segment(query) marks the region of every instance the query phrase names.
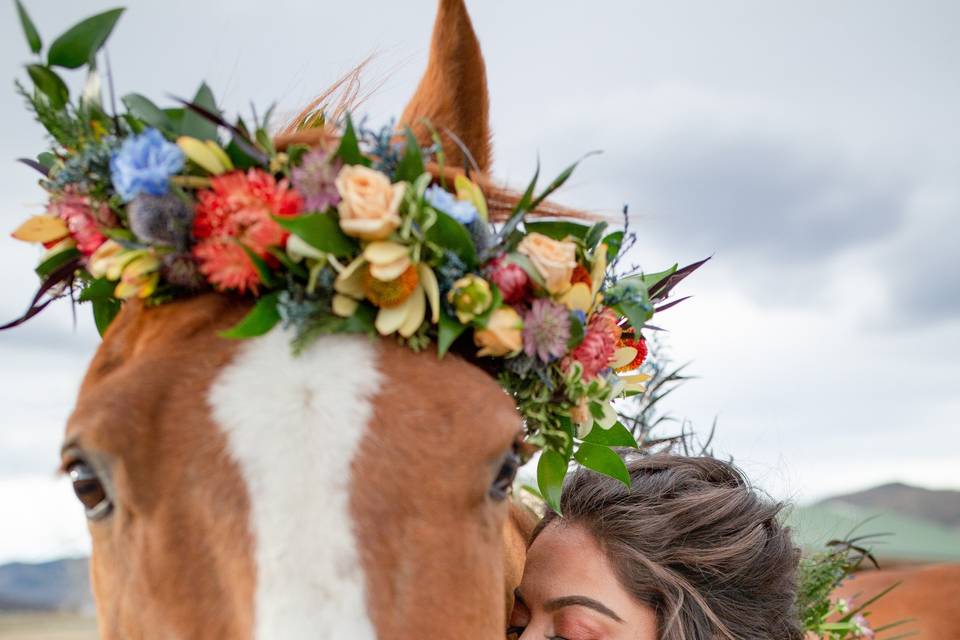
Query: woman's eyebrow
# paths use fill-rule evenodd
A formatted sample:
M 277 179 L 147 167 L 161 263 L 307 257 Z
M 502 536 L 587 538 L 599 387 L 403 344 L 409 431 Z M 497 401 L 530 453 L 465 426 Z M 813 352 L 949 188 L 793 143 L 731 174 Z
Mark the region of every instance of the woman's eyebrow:
M 570 606 L 579 606 L 591 609 L 600 613 L 620 623 L 624 622 L 616 613 L 597 600 L 584 596 L 578 596 L 576 595 L 557 598 L 549 601 L 544 605 L 544 611 L 551 612 Z

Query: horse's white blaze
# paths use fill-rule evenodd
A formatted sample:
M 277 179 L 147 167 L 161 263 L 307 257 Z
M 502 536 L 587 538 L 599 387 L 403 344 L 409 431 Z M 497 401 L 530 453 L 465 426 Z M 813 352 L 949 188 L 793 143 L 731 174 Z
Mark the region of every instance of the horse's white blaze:
M 229 450 L 245 479 L 250 500 L 250 525 L 255 547 L 256 582 L 254 639 L 289 640 L 328 638 L 375 639 L 366 605 L 365 580 L 359 559 L 349 508 L 350 465 L 372 414 L 372 400 L 381 382 L 375 345 L 365 337 L 327 336 L 296 357 L 291 355 L 289 335 L 279 330 L 242 346 L 235 360 L 222 372 L 211 388 L 209 399 L 214 418 L 226 436 Z

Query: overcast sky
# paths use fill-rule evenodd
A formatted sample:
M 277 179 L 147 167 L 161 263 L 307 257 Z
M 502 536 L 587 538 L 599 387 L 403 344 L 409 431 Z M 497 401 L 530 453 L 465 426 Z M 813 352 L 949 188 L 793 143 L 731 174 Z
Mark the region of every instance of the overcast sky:
M 585 164 L 558 199 L 607 214 L 629 202 L 639 239 L 635 260 L 649 270 L 714 254 L 714 261 L 682 287 L 696 296 L 657 320 L 669 329 L 672 355 L 701 377 L 675 394 L 669 408 L 703 430 L 718 416 L 718 451 L 733 456 L 773 496 L 802 501 L 894 480 L 927 486 L 959 488 L 960 250 L 960 47 L 960 5 L 954 2 L 870 0 L 835 2 L 593 0 L 589 2 L 473 0 L 470 7 L 486 54 L 495 138 L 495 174 L 515 184 L 526 183 L 539 154 L 548 174 L 591 149 L 605 150 Z M 190 95 L 204 78 L 228 111 L 276 103 L 291 112 L 368 54 L 377 53 L 369 81 L 384 85 L 365 107 L 374 122 L 399 114 L 424 68 L 434 0 L 342 2 L 137 0 L 132 2 L 109 46 L 119 95 L 135 90 L 161 102 L 167 94 Z M 17 331 L 0 334 L 0 533 L 0 560 L 46 558 L 87 549 L 83 518 L 65 483 L 54 478 L 61 433 L 87 362 L 99 340 L 83 307 L 74 330 L 69 305 L 59 305 Z M 42 135 L 8 85 L 0 100 L 0 181 L 0 227 L 10 229 L 43 206 L 32 172 L 11 160 L 42 150 Z M 5 320 L 21 312 L 34 288 L 35 249 L 0 236 L 0 315 Z M 114 5 L 91 0 L 34 0 L 26 2 L 46 42 L 77 20 Z M 0 25 L 0 78 L 20 77 L 28 52 L 10 5 Z

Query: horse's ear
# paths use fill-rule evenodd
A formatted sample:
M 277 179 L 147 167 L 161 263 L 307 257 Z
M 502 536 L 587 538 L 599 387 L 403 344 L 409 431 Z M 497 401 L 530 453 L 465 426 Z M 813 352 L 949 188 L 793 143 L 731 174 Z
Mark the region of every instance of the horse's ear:
M 452 132 L 469 151 L 482 171 L 489 169 L 491 152 L 486 75 L 482 53 L 463 0 L 440 0 L 438 13 L 434 25 L 428 65 L 417 89 L 403 113 L 400 126 L 410 126 L 421 143 L 430 144 L 431 131 L 422 122 L 426 118 L 441 136 L 444 152 L 450 164 L 462 164 L 463 153 L 446 131 Z

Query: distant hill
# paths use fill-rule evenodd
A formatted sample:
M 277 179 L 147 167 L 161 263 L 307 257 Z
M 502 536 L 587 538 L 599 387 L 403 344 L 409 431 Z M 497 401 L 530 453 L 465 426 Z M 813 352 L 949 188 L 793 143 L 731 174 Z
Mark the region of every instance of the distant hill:
M 84 559 L 63 559 L 49 562 L 32 564 L 28 563 L 13 563 L 0 565 L 0 610 L 16 610 L 73 611 L 88 612 L 93 610 L 93 604 L 88 575 L 88 561 Z
M 960 530 L 960 491 L 952 490 L 933 490 L 914 487 L 900 483 L 891 483 L 853 493 L 834 496 L 818 502 L 816 506 L 828 506 L 832 503 L 841 503 L 869 510 L 888 511 L 937 523 L 947 527 Z

